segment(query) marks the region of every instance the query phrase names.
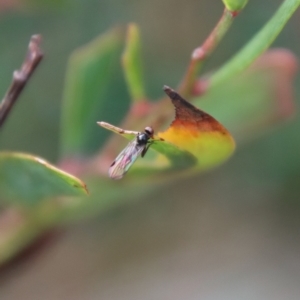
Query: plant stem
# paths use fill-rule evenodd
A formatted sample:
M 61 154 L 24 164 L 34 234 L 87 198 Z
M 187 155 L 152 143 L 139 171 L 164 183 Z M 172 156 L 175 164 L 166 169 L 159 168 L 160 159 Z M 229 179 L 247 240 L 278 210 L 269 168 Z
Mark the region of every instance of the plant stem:
M 43 53 L 41 51 L 39 47 L 41 36 L 39 35 L 33 35 L 30 40 L 26 57 L 20 70 L 14 71 L 12 83 L 0 104 L 0 126 L 2 126 L 6 119 L 9 113 L 29 79 L 43 57 Z
M 195 82 L 200 69 L 203 65 L 204 62 L 211 54 L 216 48 L 230 27 L 236 14 L 230 11 L 225 8 L 220 20 L 219 21 L 204 43 L 193 51 L 189 65 L 182 81 L 179 88 L 179 92 L 185 97 L 189 97 L 192 94 Z
M 250 64 L 268 48 L 272 43 L 281 31 L 287 22 L 300 4 L 300 0 L 285 0 L 273 16 L 267 23 L 252 39 L 244 48 L 208 79 L 209 88 L 214 86 L 236 75 L 247 68 Z

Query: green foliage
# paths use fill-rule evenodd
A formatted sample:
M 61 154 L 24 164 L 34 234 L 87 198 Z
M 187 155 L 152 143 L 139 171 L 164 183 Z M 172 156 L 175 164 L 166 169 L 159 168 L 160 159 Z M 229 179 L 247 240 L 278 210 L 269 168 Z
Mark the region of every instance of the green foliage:
M 32 205 L 37 204 L 41 201 L 61 196 L 79 196 L 86 195 L 87 191 L 84 183 L 75 177 L 64 172 L 53 166 L 44 160 L 40 158 L 26 154 L 3 152 L 0 155 L 0 199 L 5 202 L 26 205 Z
M 80 156 L 90 154 L 97 150 L 103 141 L 105 136 L 101 131 L 97 130 L 96 121 L 104 118 L 113 119 L 113 110 L 125 110 L 126 101 L 117 101 L 114 96 L 114 91 L 122 85 L 120 82 L 120 57 L 123 47 L 123 38 L 120 29 L 114 29 L 97 38 L 89 44 L 75 51 L 71 56 L 67 70 L 63 102 L 61 140 L 62 156 Z
M 300 4 L 300 0 L 285 0 L 273 16 L 259 32 L 231 59 L 222 67 L 211 76 L 210 81 L 210 85 L 213 86 L 217 85 L 221 82 L 230 78 L 236 75 L 244 70 L 267 49 L 271 45 L 282 30 L 285 25 L 299 6 Z
M 9 236 L 3 238 L 0 250 L 0 262 L 10 258 L 45 230 L 62 223 L 96 214 L 114 206 L 132 201 L 175 178 L 181 178 L 194 172 L 187 172 L 177 169 L 183 165 L 187 168 L 195 165 L 194 156 L 169 142 L 155 141 L 152 148 L 161 153 L 159 157 L 150 152 L 142 163 L 138 162 L 136 172 L 127 175 L 122 182 L 115 182 L 108 179 L 102 168 L 109 165 L 112 155 L 122 149 L 120 143 L 111 143 L 114 147 L 103 148 L 103 153 L 95 158 L 90 156 L 105 144 L 107 134 L 96 126 L 96 121 L 103 120 L 115 123 L 121 122 L 120 111 L 125 115 L 130 104 L 129 97 L 124 96 L 125 100 L 115 99 L 114 94 L 116 90 L 125 90 L 125 82 L 121 72 L 120 59 L 125 41 L 120 30 L 114 29 L 73 53 L 68 64 L 63 101 L 61 146 L 63 159 L 72 158 L 78 165 L 83 163 L 76 158 L 84 155 L 86 159 L 81 167 L 81 175 L 88 184 L 91 196 L 84 202 L 86 193 L 85 186 L 80 180 L 56 168 L 36 157 L 24 154 L 4 153 L 0 154 L 0 195 L 4 205 L 12 204 L 16 207 L 27 205 L 26 212 L 16 210 L 22 217 L 22 223 L 15 226 Z M 250 131 L 260 131 L 262 127 L 267 128 L 280 114 L 280 108 L 272 94 L 275 85 L 270 73 L 259 70 L 242 74 L 249 66 L 274 40 L 300 3 L 300 0 L 286 0 L 268 24 L 231 60 L 207 79 L 208 88 L 205 94 L 195 100 L 196 104 L 219 120 L 241 140 L 247 140 Z M 130 25 L 123 60 L 124 71 L 130 93 L 133 100 L 144 100 L 145 94 L 141 64 L 139 32 L 136 26 Z M 154 124 L 169 115 L 163 100 L 154 105 L 149 101 L 149 114 L 141 114 L 137 124 L 142 128 L 125 128 L 133 130 L 142 130 L 144 123 L 150 115 Z M 175 168 L 169 172 L 153 173 L 153 167 L 164 165 L 166 156 Z M 226 1 L 227 8 L 231 10 L 240 10 L 247 1 Z M 135 120 L 134 104 L 141 104 L 133 101 L 126 120 Z M 63 205 L 63 196 L 81 196 L 75 200 L 71 197 L 67 205 Z M 213 150 L 218 151 L 220 146 L 214 139 Z M 208 169 L 214 166 L 214 161 L 209 160 Z M 207 141 L 208 149 L 213 143 Z M 114 111 L 118 111 L 116 120 Z M 182 145 L 186 141 L 181 139 Z

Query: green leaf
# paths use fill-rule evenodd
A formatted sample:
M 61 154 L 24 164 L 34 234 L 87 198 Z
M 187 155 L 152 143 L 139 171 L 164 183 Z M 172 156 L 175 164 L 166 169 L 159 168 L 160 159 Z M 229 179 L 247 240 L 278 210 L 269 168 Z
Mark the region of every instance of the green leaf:
M 188 168 L 196 165 L 197 164 L 197 160 L 195 156 L 189 152 L 179 148 L 177 146 L 166 141 L 156 140 L 151 147 L 153 149 L 164 156 L 168 158 L 169 161 L 171 166 L 175 169 Z M 156 162 L 158 165 L 161 159 L 162 161 L 162 157 L 158 157 Z
M 21 153 L 16 153 L 2 152 L 0 155 L 0 196 L 2 201 L 18 203 L 28 205 L 37 204 L 39 201 L 53 197 L 62 196 L 78 196 L 87 194 L 87 190 L 85 185 L 81 180 L 55 167 L 39 157 Z
M 75 51 L 70 58 L 67 71 L 65 88 L 63 100 L 62 125 L 61 147 L 64 156 L 76 156 L 88 155 L 96 151 L 104 142 L 106 135 L 99 131 L 95 124 L 98 119 L 105 119 L 109 121 L 119 121 L 129 105 L 129 99 L 120 101 L 118 98 L 120 94 L 125 95 L 126 89 L 120 66 L 120 57 L 122 52 L 123 42 L 123 38 L 121 33 L 118 29 L 114 29 L 96 39 L 82 48 Z
M 292 15 L 300 5 L 300 0 L 285 0 L 273 16 L 259 32 L 231 59 L 222 67 L 211 76 L 208 80 L 210 86 L 213 87 L 224 81 L 237 75 L 250 66 L 253 61 L 261 55 L 273 42 L 279 34 Z
M 126 47 L 122 56 L 122 60 L 123 68 L 128 87 L 131 97 L 132 101 L 138 101 L 145 100 L 145 89 L 144 85 L 142 65 L 141 48 L 139 29 L 137 25 L 133 23 L 128 25 L 126 41 Z

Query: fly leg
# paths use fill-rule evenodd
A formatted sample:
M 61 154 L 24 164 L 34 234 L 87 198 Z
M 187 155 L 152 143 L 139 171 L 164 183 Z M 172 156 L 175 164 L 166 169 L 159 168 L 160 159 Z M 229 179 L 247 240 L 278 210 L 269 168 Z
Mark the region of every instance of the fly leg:
M 141 153 L 141 157 L 144 157 L 147 152 L 149 148 L 153 142 L 149 142 L 142 151 Z

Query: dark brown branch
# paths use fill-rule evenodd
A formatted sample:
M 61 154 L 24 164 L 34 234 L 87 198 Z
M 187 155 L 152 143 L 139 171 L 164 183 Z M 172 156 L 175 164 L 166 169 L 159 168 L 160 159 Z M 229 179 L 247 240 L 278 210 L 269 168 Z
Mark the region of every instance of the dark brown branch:
M 0 126 L 2 126 L 14 104 L 15 104 L 20 94 L 31 76 L 40 62 L 43 57 L 43 54 L 39 47 L 41 39 L 41 35 L 33 35 L 30 40 L 30 42 L 28 47 L 28 51 L 22 66 L 20 70 L 14 71 L 13 76 L 12 82 L 0 105 Z

